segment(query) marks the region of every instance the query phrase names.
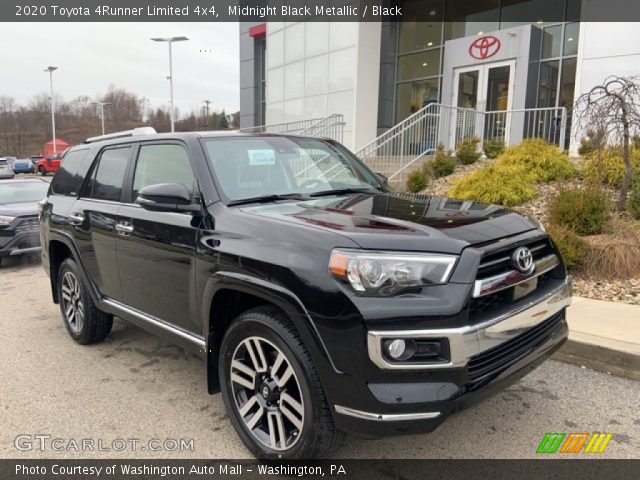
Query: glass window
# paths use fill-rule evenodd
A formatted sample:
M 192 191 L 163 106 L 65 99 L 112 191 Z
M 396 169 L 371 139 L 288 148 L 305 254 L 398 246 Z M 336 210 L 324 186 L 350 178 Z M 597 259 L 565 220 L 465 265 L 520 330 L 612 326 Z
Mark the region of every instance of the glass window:
M 487 98 L 486 102 L 487 106 L 487 111 L 500 111 L 507 110 L 508 106 L 508 102 L 510 75 L 511 66 L 507 65 L 505 66 L 489 68 L 487 87 Z
M 432 103 L 438 102 L 439 92 L 439 79 L 430 79 L 421 81 L 397 84 L 396 103 L 396 121 L 399 122 L 413 113 L 426 106 Z
M 404 55 L 398 58 L 398 73 L 397 77 L 398 81 L 434 76 L 440 74 L 440 49 L 435 49 L 414 54 Z
M 354 158 L 348 151 L 333 143 L 325 140 L 293 137 L 254 137 L 243 138 L 208 138 L 203 140 L 204 146 L 222 190 L 231 201 L 269 195 L 284 195 L 288 194 L 309 195 L 315 193 L 347 188 L 372 189 L 380 186 L 379 181 Z
M 556 106 L 558 78 L 559 62 L 558 60 L 552 60 L 554 61 L 542 62 L 540 68 L 540 76 L 538 100 L 538 107 L 552 107 Z
M 35 203 L 44 199 L 47 195 L 47 191 L 49 187 L 49 183 L 38 180 L 33 180 L 31 181 L 18 182 L 12 183 L 4 182 L 0 182 L 0 205 L 6 204 L 23 203 Z
M 458 86 L 457 103 L 457 107 L 476 109 L 478 97 L 478 92 L 479 70 L 472 70 L 474 71 L 461 72 L 459 76 Z
M 449 0 L 447 4 L 445 32 L 446 39 L 451 39 L 495 31 L 499 29 L 499 0 L 478 0 L 471 2 L 467 0 Z
M 410 0 L 402 3 L 402 8 L 403 16 L 400 25 L 398 49 L 399 53 L 403 53 L 435 47 L 441 44 L 443 9 L 443 4 L 442 0 Z
M 193 192 L 194 182 L 194 176 L 187 151 L 181 145 L 171 144 L 160 145 L 158 144 L 141 146 L 138 156 L 134 177 L 132 198 L 135 199 L 138 195 L 139 190 L 146 186 L 162 183 L 179 183 L 184 185 L 189 193 Z
M 90 197 L 96 199 L 115 201 L 120 201 L 123 183 L 130 156 L 131 147 L 125 147 L 105 150 L 100 157 L 92 183 L 90 190 Z
M 89 149 L 82 149 L 70 151 L 64 156 L 59 170 L 54 177 L 51 183 L 51 189 L 54 194 L 77 196 L 89 166 L 88 157 Z
M 564 10 L 564 1 L 560 0 L 501 0 L 501 24 L 502 28 L 507 28 L 513 26 L 530 23 L 533 21 L 538 22 L 557 22 L 563 20 Z
M 571 23 L 565 25 L 565 31 L 563 53 L 565 56 L 576 55 L 578 48 L 579 28 L 579 23 Z
M 570 110 L 573 105 L 574 90 L 575 86 L 576 68 L 577 61 L 576 58 L 571 58 L 567 59 L 564 59 L 562 65 L 561 83 L 560 92 L 560 106 L 563 106 Z
M 542 47 L 542 58 L 551 58 L 560 56 L 561 39 L 562 31 L 562 25 L 557 25 L 553 26 L 544 28 L 543 32 Z

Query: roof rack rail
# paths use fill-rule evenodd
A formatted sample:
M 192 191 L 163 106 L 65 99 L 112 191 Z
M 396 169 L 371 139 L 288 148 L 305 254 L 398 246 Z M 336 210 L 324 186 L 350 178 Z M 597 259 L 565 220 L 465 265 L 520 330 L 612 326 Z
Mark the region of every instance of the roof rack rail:
M 92 137 L 85 139 L 83 143 L 93 143 L 101 141 L 122 138 L 139 135 L 152 135 L 157 133 L 153 127 L 139 127 L 131 130 L 116 132 L 104 135 Z

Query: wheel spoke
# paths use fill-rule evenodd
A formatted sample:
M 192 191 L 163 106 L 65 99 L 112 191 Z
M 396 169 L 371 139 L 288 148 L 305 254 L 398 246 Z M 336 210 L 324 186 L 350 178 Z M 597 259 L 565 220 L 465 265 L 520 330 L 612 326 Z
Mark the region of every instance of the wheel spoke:
M 255 395 L 249 399 L 239 410 L 240 415 L 244 418 L 248 415 L 255 406 L 257 406 L 257 409 L 253 415 L 249 420 L 245 420 L 247 427 L 251 430 L 253 429 L 261 418 L 264 412 L 264 408 L 262 406 Z
M 279 448 L 282 449 L 286 447 L 286 443 L 287 437 L 285 432 L 284 423 L 282 416 L 280 412 L 268 412 L 267 417 L 269 435 L 272 448 L 277 449 Z
M 255 390 L 255 384 L 256 372 L 249 367 L 237 360 L 232 360 L 232 367 L 231 380 L 236 383 L 245 387 L 252 390 Z M 249 376 L 249 379 L 245 378 Z M 233 371 L 235 370 L 239 372 Z
M 69 301 L 71 300 L 72 291 L 66 283 L 63 283 L 62 288 L 62 295 L 64 300 Z
M 68 303 L 66 306 L 65 311 L 65 315 L 67 319 L 70 319 L 74 309 L 73 303 Z
M 280 399 L 280 410 L 285 417 L 299 430 L 301 430 L 303 425 L 304 413 L 303 405 L 286 392 L 282 392 Z
M 248 352 L 256 372 L 263 373 L 267 371 L 268 365 L 264 351 L 261 344 L 259 340 L 255 338 L 249 338 L 245 343 L 247 351 Z
M 293 370 L 291 366 L 287 364 L 287 367 L 281 377 L 276 376 L 276 374 L 272 372 L 272 376 L 277 386 L 281 388 L 284 387 L 284 386 L 293 375 Z

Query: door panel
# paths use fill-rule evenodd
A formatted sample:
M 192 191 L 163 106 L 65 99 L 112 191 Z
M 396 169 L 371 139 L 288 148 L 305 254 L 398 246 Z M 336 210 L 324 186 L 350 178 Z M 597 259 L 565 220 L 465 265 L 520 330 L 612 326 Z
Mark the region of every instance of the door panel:
M 202 333 L 198 310 L 195 306 L 195 251 L 198 228 L 201 217 L 183 213 L 149 211 L 133 203 L 124 204 L 120 212 L 118 243 L 120 277 L 126 305 L 199 335 Z M 191 193 L 195 188 L 195 181 L 187 150 L 179 143 L 149 143 L 140 145 L 132 177 L 129 181 L 129 198 L 134 201 L 140 189 L 149 185 L 161 183 L 183 183 Z

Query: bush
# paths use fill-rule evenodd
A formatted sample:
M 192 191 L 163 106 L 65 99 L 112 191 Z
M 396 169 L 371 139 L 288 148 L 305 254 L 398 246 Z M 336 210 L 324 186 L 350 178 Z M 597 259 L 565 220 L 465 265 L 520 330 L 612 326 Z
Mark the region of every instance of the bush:
M 625 173 L 625 167 L 622 155 L 622 147 L 616 146 L 614 147 L 608 147 L 600 151 L 593 152 L 586 156 L 584 160 L 584 176 L 586 180 L 593 182 L 602 183 L 613 186 L 620 186 Z M 630 156 L 636 173 L 640 168 L 640 149 L 632 146 L 630 150 Z
M 567 153 L 555 145 L 538 138 L 532 138 L 530 139 L 525 139 L 521 144 L 507 148 L 499 157 L 496 163 L 498 166 L 507 165 L 520 166 L 532 173 L 537 182 L 548 182 L 568 179 L 576 174 L 576 169 L 569 159 Z
M 478 150 L 479 138 L 474 136 L 473 138 L 461 141 L 457 146 L 456 151 L 456 156 L 458 160 L 461 164 L 468 165 L 474 163 L 480 158 L 481 154 Z
M 472 200 L 484 203 L 512 206 L 518 205 L 532 199 L 535 195 L 535 180 L 528 172 L 519 167 L 504 166 L 500 167 L 494 166 L 486 166 L 454 182 L 448 193 L 452 197 L 465 200 Z
M 609 214 L 609 204 L 607 196 L 603 190 L 594 186 L 583 189 L 577 189 L 563 188 L 549 200 L 549 210 L 548 214 L 550 223 L 568 228 L 580 235 L 591 235 L 601 233 Z
M 490 159 L 495 159 L 501 154 L 502 154 L 505 148 L 505 144 L 503 140 L 498 138 L 492 138 L 484 141 L 483 146 L 485 155 Z
M 626 222 L 614 222 L 612 234 L 585 237 L 586 245 L 581 271 L 588 277 L 600 280 L 607 279 L 619 279 L 623 280 L 640 277 L 640 256 L 638 252 L 640 248 L 640 225 Z
M 417 193 L 423 190 L 427 187 L 428 183 L 428 178 L 424 168 L 418 168 L 418 169 L 411 171 L 408 176 L 406 181 L 406 185 L 408 190 L 413 193 Z
M 629 212 L 634 219 L 640 220 L 640 173 L 636 169 L 635 174 L 635 178 L 632 184 L 632 189 L 629 196 L 627 205 Z
M 453 173 L 455 169 L 456 162 L 451 153 L 452 152 L 445 152 L 444 145 L 439 144 L 436 150 L 434 160 L 429 163 L 428 168 L 435 178 L 447 176 Z
M 587 131 L 587 135 L 580 140 L 580 146 L 578 150 L 579 155 L 584 156 L 588 155 L 600 149 L 605 142 L 605 132 L 602 130 L 595 131 L 590 129 Z
M 563 258 L 568 269 L 572 269 L 580 265 L 584 256 L 586 248 L 586 242 L 573 231 L 567 227 L 552 225 L 553 224 L 547 226 L 547 231 L 560 251 Z

